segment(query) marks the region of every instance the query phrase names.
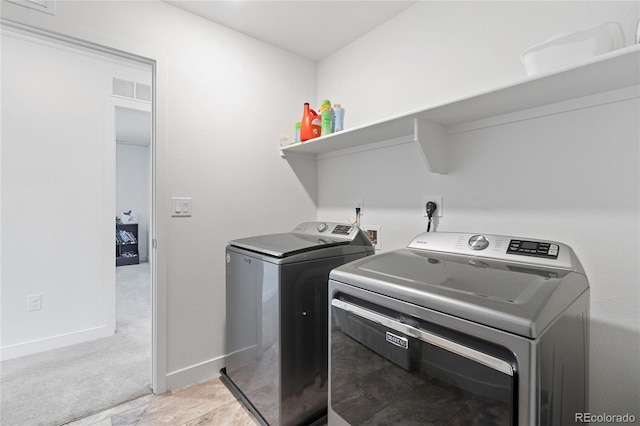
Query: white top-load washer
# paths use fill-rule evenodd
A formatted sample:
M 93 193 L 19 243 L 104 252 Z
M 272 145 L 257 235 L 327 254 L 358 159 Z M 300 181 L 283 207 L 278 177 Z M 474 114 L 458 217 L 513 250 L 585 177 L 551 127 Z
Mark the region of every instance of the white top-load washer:
M 329 300 L 331 307 L 330 330 L 330 361 L 329 424 L 373 425 L 378 424 L 552 425 L 581 423 L 579 414 L 587 412 L 587 369 L 589 285 L 583 269 L 573 250 L 563 243 L 536 239 L 461 233 L 422 233 L 405 248 L 361 259 L 335 269 L 330 273 Z

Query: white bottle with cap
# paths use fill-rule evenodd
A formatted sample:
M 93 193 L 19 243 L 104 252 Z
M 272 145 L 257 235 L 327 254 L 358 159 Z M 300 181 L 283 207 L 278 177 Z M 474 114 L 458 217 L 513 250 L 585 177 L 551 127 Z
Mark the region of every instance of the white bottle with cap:
M 335 132 L 342 131 L 344 128 L 344 108 L 342 108 L 340 104 L 334 104 L 333 109 L 334 114 L 335 118 L 335 123 L 334 130 Z

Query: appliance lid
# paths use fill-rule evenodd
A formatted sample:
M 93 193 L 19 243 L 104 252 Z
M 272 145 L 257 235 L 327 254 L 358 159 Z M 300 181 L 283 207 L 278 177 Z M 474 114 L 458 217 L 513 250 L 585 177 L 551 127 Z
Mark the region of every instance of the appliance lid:
M 304 222 L 296 227 L 291 233 L 285 233 L 271 234 L 238 239 L 230 241 L 229 245 L 278 258 L 283 258 L 319 249 L 345 245 L 358 245 L 372 248 L 371 243 L 362 231 L 355 225 L 326 222 Z
M 279 258 L 282 258 L 322 248 L 330 247 L 349 244 L 349 241 L 317 237 L 299 234 L 287 233 L 280 233 L 246 238 L 230 241 L 229 245 Z
M 583 274 L 572 271 L 470 256 L 409 249 L 402 249 L 364 258 L 334 269 L 330 274 L 330 279 L 471 321 L 530 338 L 535 338 L 570 304 L 588 288 L 588 282 Z

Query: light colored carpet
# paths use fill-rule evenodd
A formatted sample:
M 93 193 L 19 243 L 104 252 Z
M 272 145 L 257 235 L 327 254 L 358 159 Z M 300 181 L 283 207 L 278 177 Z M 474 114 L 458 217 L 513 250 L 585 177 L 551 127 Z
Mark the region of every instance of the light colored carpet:
M 151 343 L 150 268 L 148 263 L 129 265 L 116 268 L 117 294 L 117 330 L 114 336 L 1 362 L 0 424 L 4 426 L 35 425 L 51 426 L 58 425 L 101 411 L 151 392 Z

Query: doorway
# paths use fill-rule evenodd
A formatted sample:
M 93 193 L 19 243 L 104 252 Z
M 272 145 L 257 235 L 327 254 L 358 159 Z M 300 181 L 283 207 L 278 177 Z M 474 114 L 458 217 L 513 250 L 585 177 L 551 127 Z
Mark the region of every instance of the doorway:
M 147 339 L 124 342 L 124 327 L 118 328 L 114 228 L 114 212 L 118 211 L 116 200 L 116 104 L 133 111 L 139 108 L 139 99 L 128 100 L 110 93 L 114 76 L 121 80 L 143 81 L 150 90 L 153 84 L 153 65 L 133 58 L 111 55 L 71 41 L 50 38 L 43 34 L 3 26 L 2 31 L 2 234 L 2 341 L 2 402 L 0 423 L 58 424 L 102 410 L 151 391 L 152 371 L 152 303 L 153 273 L 148 266 L 146 290 L 134 290 L 146 292 L 148 310 L 145 314 Z M 143 346 L 144 368 L 132 363 L 132 345 Z M 152 224 L 149 220 L 145 237 L 147 262 L 154 257 L 149 252 Z M 146 174 L 151 188 L 152 148 L 150 142 Z M 150 188 L 146 196 L 149 219 L 153 216 Z M 144 373 L 144 384 L 130 379 L 140 371 Z M 148 111 L 143 111 L 150 124 L 153 102 L 148 102 Z
M 116 216 L 120 223 L 125 224 L 131 223 L 138 226 L 134 228 L 137 245 L 131 246 L 136 250 L 130 251 L 125 250 L 115 254 L 130 253 L 130 257 L 124 258 L 132 260 L 120 262 L 135 264 L 149 262 L 151 211 L 151 164 L 152 120 L 150 108 L 140 109 L 133 109 L 120 106 L 115 107 L 116 178 Z
M 116 160 L 116 332 L 125 336 L 132 344 L 125 353 L 129 358 L 131 367 L 137 366 L 127 380 L 136 384 L 137 388 L 131 395 L 140 394 L 146 388 L 151 391 L 151 287 L 151 258 L 150 254 L 152 206 L 151 200 L 152 128 L 152 117 L 150 107 L 142 102 L 137 108 L 123 107 L 123 100 L 115 99 L 115 132 Z M 141 83 L 134 83 L 138 88 Z

